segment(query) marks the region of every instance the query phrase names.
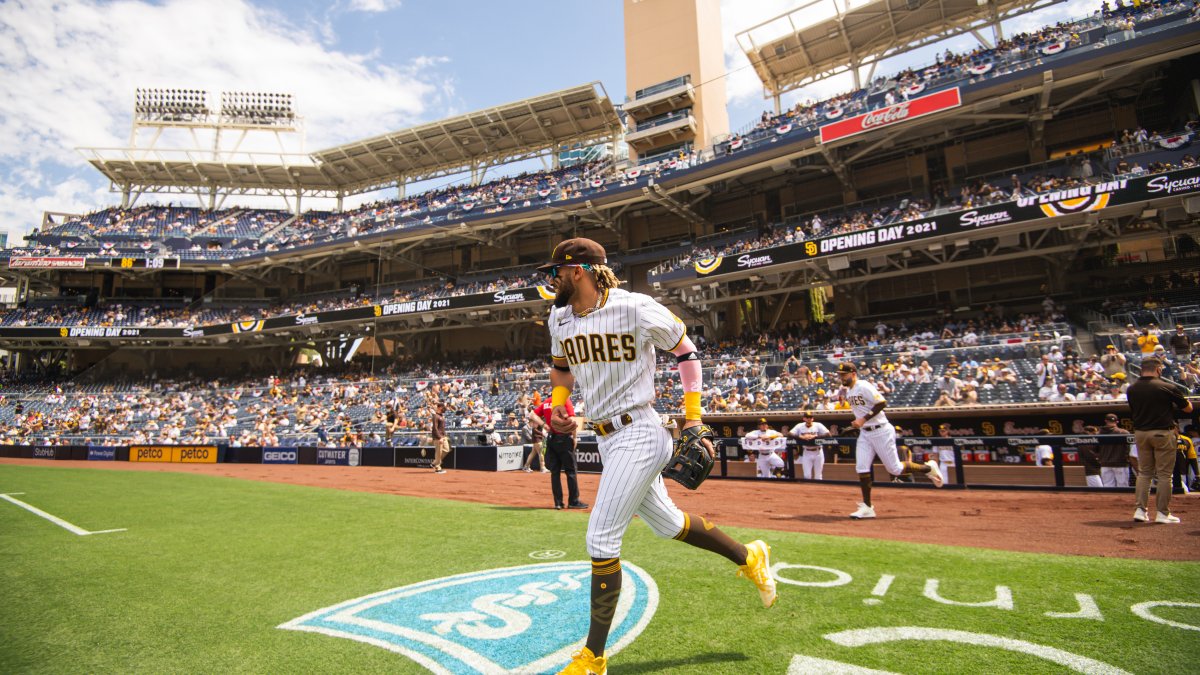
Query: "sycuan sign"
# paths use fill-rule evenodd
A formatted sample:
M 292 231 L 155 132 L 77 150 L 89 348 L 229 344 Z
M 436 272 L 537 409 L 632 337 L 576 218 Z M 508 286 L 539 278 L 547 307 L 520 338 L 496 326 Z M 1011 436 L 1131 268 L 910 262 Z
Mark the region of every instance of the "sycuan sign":
M 1107 208 L 1159 198 L 1200 192 L 1200 166 L 1154 176 L 1115 180 L 1062 191 L 1045 193 L 1008 202 L 943 214 L 913 221 L 827 236 L 741 254 L 702 259 L 693 263 L 696 277 L 707 277 L 875 248 L 881 246 L 922 240 L 941 236 L 971 233 L 994 226 L 1103 210 Z

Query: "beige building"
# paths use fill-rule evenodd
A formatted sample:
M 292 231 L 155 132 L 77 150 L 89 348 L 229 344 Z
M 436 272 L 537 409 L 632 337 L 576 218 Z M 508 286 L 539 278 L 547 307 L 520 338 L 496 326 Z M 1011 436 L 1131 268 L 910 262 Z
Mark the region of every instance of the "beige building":
M 634 159 L 651 158 L 673 151 L 706 148 L 729 133 L 724 62 L 719 0 L 624 0 L 626 63 L 626 139 Z

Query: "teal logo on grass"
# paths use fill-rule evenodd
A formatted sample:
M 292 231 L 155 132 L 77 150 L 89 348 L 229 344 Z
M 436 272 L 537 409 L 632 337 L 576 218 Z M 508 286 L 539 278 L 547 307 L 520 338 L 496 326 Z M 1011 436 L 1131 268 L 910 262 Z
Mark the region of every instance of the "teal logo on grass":
M 589 628 L 591 562 L 580 561 L 538 564 L 455 575 L 379 592 L 315 611 L 278 626 L 282 629 L 313 632 L 360 641 L 401 654 L 436 673 L 546 673 L 559 671 L 582 644 Z M 623 575 L 622 591 L 606 652 L 614 654 L 633 641 L 649 623 L 658 606 L 658 590 L 653 578 L 638 566 L 622 561 Z

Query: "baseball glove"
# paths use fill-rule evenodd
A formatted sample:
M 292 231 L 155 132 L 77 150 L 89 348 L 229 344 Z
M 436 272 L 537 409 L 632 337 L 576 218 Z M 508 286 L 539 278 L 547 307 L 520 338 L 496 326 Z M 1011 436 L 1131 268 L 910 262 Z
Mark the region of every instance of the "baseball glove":
M 712 469 L 720 443 L 714 438 L 714 432 L 710 426 L 702 424 L 684 429 L 674 444 L 674 453 L 667 466 L 662 472 L 663 476 L 673 479 L 688 489 L 696 490 L 707 477 Z M 702 440 L 708 439 L 714 448 L 711 455 Z

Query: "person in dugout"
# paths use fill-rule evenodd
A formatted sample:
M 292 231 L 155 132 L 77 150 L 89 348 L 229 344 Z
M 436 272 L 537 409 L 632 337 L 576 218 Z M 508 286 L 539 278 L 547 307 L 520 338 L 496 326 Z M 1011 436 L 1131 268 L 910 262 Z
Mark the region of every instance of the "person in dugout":
M 1177 452 L 1175 466 L 1173 472 L 1173 494 L 1187 494 L 1192 488 L 1187 479 L 1189 469 L 1195 469 L 1197 462 L 1197 455 L 1194 443 L 1190 436 L 1184 433 L 1181 426 L 1176 443 Z

